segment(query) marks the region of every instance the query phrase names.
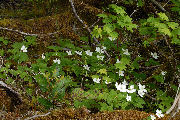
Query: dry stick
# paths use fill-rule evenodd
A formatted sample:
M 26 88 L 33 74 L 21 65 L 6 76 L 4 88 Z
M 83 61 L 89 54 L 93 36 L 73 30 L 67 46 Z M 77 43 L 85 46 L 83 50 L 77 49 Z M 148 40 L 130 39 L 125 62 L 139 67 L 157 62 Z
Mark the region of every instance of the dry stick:
M 165 7 L 170 1 L 170 0 L 164 5 L 162 6 Z
M 170 116 L 169 120 L 174 116 L 175 116 L 178 111 L 178 110 L 180 106 L 180 92 L 178 96 L 176 96 L 176 97 L 173 103 L 173 104 L 170 109 L 166 111 L 166 114 L 168 114 L 174 111 L 175 110 L 177 111 L 175 112 Z
M 20 33 L 20 34 L 28 36 L 43 36 L 56 34 L 59 32 L 48 33 L 46 34 L 35 34 L 27 33 L 22 31 L 16 30 L 14 30 L 10 28 L 0 27 L 0 30 L 7 30 L 8 31 Z
M 8 28 L 0 27 L 1 30 L 5 30 L 13 32 L 15 32 L 19 33 L 23 35 L 34 36 L 38 36 L 38 34 L 34 34 L 26 33 L 21 31 L 15 30 Z
M 18 105 L 22 104 L 22 99 L 20 98 L 20 94 L 12 89 L 11 87 L 7 86 L 7 84 L 6 84 L 2 81 L 0 81 L 0 88 L 2 88 L 5 92 L 6 90 L 6 94 L 12 99 L 10 100 L 14 100 L 11 102 L 15 102 L 11 104 Z
M 172 106 L 171 107 L 166 113 L 167 114 L 168 114 L 174 111 L 175 110 L 176 110 L 173 114 L 169 119 L 169 120 L 174 116 L 175 116 L 178 111 L 180 108 L 180 91 L 179 93 L 180 82 L 179 85 L 176 95 L 175 99 Z M 172 56 L 170 57 L 174 58 L 175 66 L 174 65 L 174 70 L 178 69 L 177 68 L 177 64 L 178 65 L 177 61 L 175 57 L 175 55 L 171 46 L 166 36 L 164 34 L 164 36 L 166 43 L 168 46 L 171 52 L 171 53 Z M 174 75 L 177 80 L 179 80 L 180 78 L 180 76 L 179 75 L 175 73 L 175 75 Z M 172 66 L 172 63 L 171 64 Z
M 130 16 L 131 18 L 132 16 L 136 11 L 137 13 L 137 10 L 134 10 Z
M 157 6 L 164 12 L 166 12 L 166 11 L 157 1 L 153 0 L 150 1 L 155 4 Z
M 74 6 L 74 4 L 72 0 L 69 0 L 69 1 L 71 4 L 72 9 L 74 14 L 75 14 L 75 16 L 84 26 L 91 35 L 91 31 L 92 32 L 88 26 L 89 25 L 86 25 L 83 21 L 77 14 L 76 10 Z M 94 36 L 93 39 L 98 45 L 102 46 L 99 42 Z M 105 49 L 103 49 L 106 55 L 110 58 L 110 56 Z
M 158 99 L 154 98 L 148 94 L 147 93 L 144 95 L 152 99 L 154 101 L 158 101 L 156 100 Z
M 35 115 L 31 117 L 24 119 L 25 120 L 29 120 L 34 119 L 38 117 L 43 117 L 48 115 L 52 112 L 48 112 L 48 113 L 41 115 Z

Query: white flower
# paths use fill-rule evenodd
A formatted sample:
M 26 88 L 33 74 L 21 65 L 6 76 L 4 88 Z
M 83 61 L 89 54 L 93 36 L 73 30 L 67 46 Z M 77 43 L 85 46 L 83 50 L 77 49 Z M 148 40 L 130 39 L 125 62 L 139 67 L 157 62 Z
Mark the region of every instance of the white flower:
M 119 85 L 118 85 L 117 81 L 115 85 L 118 91 L 119 89 L 121 93 L 122 92 L 126 92 L 127 91 L 126 86 L 126 85 L 120 83 Z
M 67 55 L 72 55 L 71 51 L 65 51 L 69 54 Z
M 104 53 L 104 48 L 103 50 L 102 48 L 100 53 Z
M 141 85 L 140 82 L 138 86 L 139 86 L 138 94 L 142 97 L 144 96 L 145 92 L 147 92 L 146 88 L 145 90 L 145 85 Z
M 103 62 L 104 56 L 101 56 L 97 55 L 98 60 L 102 60 Z
M 129 96 L 127 95 L 126 99 L 127 101 L 131 101 L 131 96 Z
M 108 37 L 111 41 L 117 40 L 116 39 L 116 38 Z
M 133 93 L 137 90 L 135 88 L 134 90 L 134 85 L 131 85 L 129 89 L 126 91 L 129 93 Z
M 118 58 L 116 62 L 117 63 L 121 63 L 121 60 L 120 62 Z
M 60 64 L 61 61 L 60 60 L 56 58 L 57 59 L 53 60 L 55 64 L 56 63 Z
M 21 49 L 23 52 L 27 52 L 27 47 L 25 47 L 24 44 L 21 48 Z
M 125 52 L 122 54 L 129 55 L 130 55 L 128 51 L 128 49 L 123 49 L 123 48 L 121 49 Z
M 99 79 L 95 78 L 92 80 L 97 83 L 101 83 L 100 82 L 101 79 L 97 78 Z
M 162 113 L 162 111 L 157 109 L 156 111 L 156 115 L 160 118 L 164 116 Z
M 154 59 L 158 59 L 159 56 L 158 56 L 156 52 L 154 53 L 151 52 L 151 54 Z
M 103 49 L 106 50 L 106 47 L 102 46 Z
M 45 59 L 44 52 L 42 55 L 42 59 Z
M 88 65 L 84 65 L 83 67 L 87 70 L 89 70 L 90 66 L 89 68 Z
M 139 86 L 138 84 L 139 88 L 139 90 L 144 91 L 142 92 L 147 92 L 146 88 L 145 90 L 145 85 L 141 85 L 139 82 Z
M 95 51 L 99 53 L 101 52 L 101 51 L 100 47 L 96 47 L 96 50 Z
M 125 80 L 121 83 L 124 85 L 128 85 L 128 84 Z
M 139 96 L 143 97 L 145 93 L 144 91 L 140 90 L 138 90 L 138 92 Z
M 166 71 L 162 71 L 161 74 L 164 76 L 167 72 Z
M 81 55 L 82 55 L 82 51 L 75 51 L 76 54 Z
M 95 51 L 99 53 L 104 53 L 104 50 L 107 48 L 103 46 L 102 47 L 103 49 L 100 48 L 100 47 L 96 47 L 96 50 Z
M 94 53 L 89 51 L 91 50 L 86 50 L 88 51 L 85 51 L 87 55 L 92 56 L 92 53 Z
M 119 76 L 124 76 L 124 71 L 120 71 L 119 69 L 119 72 L 115 72 L 119 74 Z
M 110 81 L 109 83 L 106 79 L 105 83 L 108 84 L 112 83 Z
M 155 120 L 157 118 L 153 115 L 149 115 L 151 116 L 151 120 Z

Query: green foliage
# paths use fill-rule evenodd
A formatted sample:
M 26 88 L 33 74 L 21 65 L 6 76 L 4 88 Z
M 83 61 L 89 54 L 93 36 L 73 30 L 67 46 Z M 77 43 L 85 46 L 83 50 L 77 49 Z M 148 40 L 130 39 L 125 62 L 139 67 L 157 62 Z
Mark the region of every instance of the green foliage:
M 164 78 L 167 76 L 160 74 L 153 74 L 153 67 L 157 67 L 163 64 L 160 59 L 153 58 L 144 52 L 146 50 L 143 45 L 148 49 L 155 40 L 166 37 L 174 44 L 179 45 L 180 43 L 179 39 L 180 31 L 179 24 L 167 17 L 165 13 L 158 13 L 159 18 L 151 17 L 140 21 L 142 22 L 133 25 L 131 16 L 130 18 L 124 9 L 112 3 L 109 7 L 109 14 L 101 14 L 97 15 L 102 18 L 103 27 L 95 26 L 92 33 L 92 37 L 100 38 L 102 46 L 95 46 L 91 47 L 86 45 L 76 45 L 71 41 L 67 39 L 58 39 L 58 44 L 49 46 L 45 49 L 49 52 L 41 53 L 38 58 L 31 61 L 32 48 L 37 47 L 36 37 L 26 36 L 24 41 L 12 43 L 7 39 L 0 37 L 0 46 L 1 44 L 0 55 L 2 56 L 7 54 L 5 63 L 1 66 L 0 73 L 0 78 L 4 80 L 9 84 L 19 81 L 25 84 L 23 86 L 28 96 L 32 96 L 32 100 L 37 102 L 47 109 L 57 106 L 55 105 L 65 101 L 65 96 L 68 94 L 73 105 L 77 108 L 85 106 L 89 109 L 96 109 L 102 111 L 106 110 L 111 111 L 117 109 L 125 109 L 123 110 L 146 108 L 149 113 L 150 110 L 155 111 L 158 107 L 164 112 L 169 108 L 173 100 L 168 94 L 167 88 L 160 87 L 158 84 L 165 85 L 170 83 Z M 118 42 L 120 33 L 122 34 L 121 38 L 130 38 L 129 36 L 136 34 L 139 34 L 139 38 L 144 38 L 144 42 L 138 44 L 139 48 L 137 49 L 143 48 L 142 57 L 134 45 L 138 45 L 133 40 L 129 40 L 115 44 L 114 39 Z M 144 95 L 147 93 L 151 95 L 156 94 L 156 101 L 151 101 Z M 138 6 L 143 6 L 144 0 L 138 0 Z M 177 85 L 171 84 L 172 89 L 177 91 Z M 104 49 L 110 54 L 111 58 L 106 57 Z M 130 0 L 126 0 L 127 5 L 135 2 Z M 88 41 L 86 36 L 81 38 L 82 41 Z M 139 30 L 134 33 L 134 29 Z M 2 46 L 8 46 L 7 49 Z M 129 92 L 133 89 L 136 91 Z M 153 49 L 158 49 L 159 46 Z M 143 69 L 148 69 L 147 71 Z
M 179 28 L 180 30 L 179 24 L 174 22 L 170 22 L 168 17 L 167 17 L 165 13 L 158 13 L 159 17 L 159 18 L 150 17 L 146 20 L 142 21 L 142 24 L 139 30 L 139 31 L 141 35 L 146 35 L 150 36 L 148 40 L 147 41 L 148 43 L 153 41 L 156 40 L 157 35 L 158 36 L 157 32 L 159 32 L 161 34 L 169 36 L 172 40 L 171 42 L 175 44 L 180 44 L 179 35 L 180 35 Z M 147 44 L 146 42 L 145 44 Z
M 171 8 L 172 11 L 178 12 L 179 16 L 180 14 L 180 0 L 170 0 L 174 3 L 174 7 Z
M 173 98 L 169 97 L 171 96 L 166 96 L 168 95 L 164 92 L 160 90 L 161 91 L 157 91 L 156 95 L 158 96 L 156 97 L 158 101 L 159 99 L 160 103 L 158 104 L 158 108 L 162 109 L 163 112 L 167 111 L 171 106 L 172 101 L 173 103 Z
M 114 4 L 112 4 L 108 6 L 112 9 L 113 12 L 117 14 L 118 15 L 114 15 L 110 14 L 111 15 L 103 14 L 99 14 L 98 16 L 104 19 L 102 20 L 105 25 L 104 24 L 103 29 L 97 27 L 99 26 L 96 26 L 93 30 L 92 35 L 93 33 L 93 37 L 100 38 L 98 37 L 103 38 L 101 37 L 105 34 L 113 38 L 113 39 L 117 39 L 118 37 L 118 31 L 117 33 L 116 29 L 125 30 L 127 30 L 131 32 L 133 32 L 133 29 L 137 28 L 137 25 L 132 23 L 132 18 L 129 17 L 123 8 L 118 6 Z

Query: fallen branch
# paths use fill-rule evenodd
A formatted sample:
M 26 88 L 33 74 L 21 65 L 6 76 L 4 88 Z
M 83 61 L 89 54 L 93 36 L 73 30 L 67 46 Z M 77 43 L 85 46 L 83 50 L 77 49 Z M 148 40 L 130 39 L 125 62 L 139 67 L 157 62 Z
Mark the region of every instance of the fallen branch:
M 91 34 L 92 32 L 88 26 L 88 25 L 83 22 L 83 21 L 78 15 L 74 6 L 74 4 L 72 0 L 69 0 L 70 3 L 74 14 L 75 14 L 75 16 L 84 26 L 91 35 L 93 34 Z M 93 39 L 98 45 L 102 46 L 99 42 L 94 36 Z M 105 49 L 102 48 L 107 56 L 110 58 L 110 56 Z
M 28 36 L 44 36 L 57 34 L 58 32 L 49 33 L 43 34 L 35 34 L 27 33 L 22 31 L 16 30 L 14 30 L 10 28 L 0 27 L 0 30 L 5 30 L 13 32 L 16 32 L 23 35 Z
M 25 120 L 30 120 L 34 119 L 38 117 L 43 117 L 48 115 L 52 112 L 48 112 L 48 113 L 41 115 L 35 115 L 31 117 L 24 119 Z
M 12 88 L 7 86 L 3 81 L 0 81 L 0 88 L 1 88 L 5 91 L 6 91 L 7 96 L 9 96 L 10 97 L 12 101 L 11 100 L 12 104 L 13 105 L 18 105 L 22 104 L 22 99 L 20 97 L 19 93 L 18 93 L 12 89 Z
M 176 97 L 173 103 L 173 104 L 170 109 L 166 111 L 166 114 L 170 114 L 171 112 L 171 116 L 170 119 L 176 115 L 176 114 L 180 109 L 180 91 L 177 97 L 176 95 Z
M 166 11 L 157 1 L 153 0 L 150 1 L 153 3 L 158 7 L 164 12 L 166 12 Z
M 21 31 L 15 30 L 8 28 L 0 27 L 1 30 L 7 30 L 8 31 L 20 33 L 20 34 L 30 36 L 38 36 L 38 34 L 34 34 L 26 33 Z

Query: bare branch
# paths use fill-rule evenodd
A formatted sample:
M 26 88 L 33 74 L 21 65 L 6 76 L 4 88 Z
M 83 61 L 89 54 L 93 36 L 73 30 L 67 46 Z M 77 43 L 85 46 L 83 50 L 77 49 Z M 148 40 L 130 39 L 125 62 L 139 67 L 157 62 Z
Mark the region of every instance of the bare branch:
M 156 100 L 158 99 L 154 98 L 148 94 L 146 94 L 144 95 L 150 98 L 154 101 L 158 101 Z
M 12 89 L 12 88 L 8 86 L 2 81 L 0 81 L 0 88 L 2 88 L 5 92 L 6 90 L 6 94 L 12 99 L 10 100 L 14 100 L 12 101 L 14 105 L 18 105 L 22 104 L 22 99 L 20 97 L 19 93 L 18 93 Z
M 74 14 L 75 14 L 75 16 L 84 26 L 91 35 L 93 34 L 91 34 L 92 32 L 88 26 L 88 25 L 84 23 L 82 19 L 78 16 L 76 10 L 74 6 L 74 4 L 72 0 L 69 0 L 70 3 Z M 98 45 L 102 46 L 99 42 L 94 36 L 93 39 Z M 110 58 L 110 56 L 105 49 L 103 49 L 106 55 Z
M 170 1 L 170 0 L 165 4 L 162 6 L 165 7 Z
M 5 30 L 13 32 L 16 32 L 23 35 L 28 36 L 44 36 L 56 34 L 59 32 L 48 33 L 44 34 L 35 34 L 27 33 L 22 31 L 16 30 L 14 30 L 10 28 L 0 27 L 0 30 Z
M 41 115 L 35 115 L 31 117 L 24 119 L 25 120 L 30 120 L 34 119 L 38 117 L 43 117 L 48 115 L 52 112 L 48 112 L 48 113 Z
M 136 10 L 135 10 L 131 13 L 130 17 L 132 17 L 132 15 L 136 12 L 138 11 Z
M 152 4 L 153 3 L 158 7 L 164 12 L 166 12 L 166 10 L 160 5 L 162 4 L 160 4 L 156 1 L 155 0 L 151 0 Z
M 176 95 L 176 97 L 173 103 L 173 104 L 170 109 L 166 111 L 166 114 L 172 113 L 172 117 L 171 115 L 172 118 L 180 109 L 180 91 L 177 97 Z
M 34 34 L 26 33 L 21 31 L 15 30 L 8 28 L 0 27 L 1 30 L 7 30 L 8 31 L 20 33 L 20 34 L 30 36 L 38 36 L 38 34 Z

